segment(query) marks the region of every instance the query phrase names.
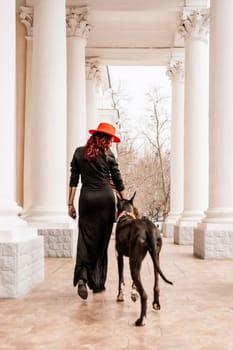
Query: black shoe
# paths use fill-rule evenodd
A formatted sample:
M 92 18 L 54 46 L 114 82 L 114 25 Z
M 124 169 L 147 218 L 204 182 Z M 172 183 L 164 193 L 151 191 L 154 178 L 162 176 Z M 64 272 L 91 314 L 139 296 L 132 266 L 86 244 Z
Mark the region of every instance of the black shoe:
M 88 295 L 88 293 L 87 289 L 86 284 L 83 280 L 79 280 L 78 283 L 78 287 L 77 292 L 79 296 L 83 299 L 87 299 Z
M 106 287 L 105 289 L 105 286 L 101 286 L 103 287 L 94 288 L 93 291 L 93 293 L 99 293 L 105 291 Z

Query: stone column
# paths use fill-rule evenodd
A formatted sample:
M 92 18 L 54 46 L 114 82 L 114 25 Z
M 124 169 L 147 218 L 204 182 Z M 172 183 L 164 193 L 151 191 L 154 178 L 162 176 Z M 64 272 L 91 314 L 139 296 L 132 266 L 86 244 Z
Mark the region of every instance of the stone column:
M 193 230 L 202 219 L 208 203 L 208 90 L 209 86 L 208 75 L 209 62 L 208 39 L 208 25 L 209 15 L 207 9 L 200 11 L 188 9 L 184 11 L 183 16 L 179 30 L 180 34 L 183 35 L 185 42 L 185 81 L 184 132 L 184 210 L 178 223 L 175 225 L 174 238 L 175 243 L 180 244 L 193 244 Z
M 30 206 L 26 214 L 26 220 L 37 227 L 59 226 L 69 224 L 66 205 L 66 89 L 66 36 L 65 13 L 65 0 L 35 0 L 34 5 L 33 51 L 32 56 L 32 80 L 31 103 L 31 129 L 30 162 Z
M 170 78 L 172 83 L 172 105 L 171 112 L 172 116 L 171 121 L 171 169 L 170 174 L 171 180 L 170 203 L 170 211 L 163 228 L 164 237 L 173 237 L 174 233 L 174 226 L 180 217 L 183 210 L 184 184 L 184 177 L 183 173 L 184 165 L 184 64 L 183 60 L 173 60 L 168 68 L 167 74 Z
M 89 15 L 89 9 L 86 7 L 76 7 L 74 8 L 67 8 L 66 12 L 67 34 L 67 80 L 68 84 L 67 91 L 67 102 L 68 104 L 67 109 L 68 113 L 67 120 L 67 153 L 68 169 L 74 152 L 77 147 L 85 144 L 87 137 L 86 105 L 86 88 L 85 53 L 86 39 L 91 28 L 88 23 Z M 69 171 L 68 176 L 69 178 Z
M 15 32 L 16 16 L 15 0 L 9 0 L 6 2 L 0 2 L 0 11 L 5 14 L 1 17 L 0 26 L 0 48 L 1 52 L 0 57 L 0 125 L 0 162 L 1 166 L 0 179 L 0 282 L 0 298 L 14 298 L 23 295 L 38 283 L 42 281 L 44 276 L 43 241 L 42 237 L 37 237 L 37 230 L 29 227 L 26 222 L 21 219 L 17 216 L 19 209 L 15 200 L 15 190 L 16 176 L 15 171 L 16 159 L 16 144 L 15 125 L 16 121 L 15 106 L 16 71 L 15 62 L 15 51 L 16 43 Z
M 0 128 L 0 162 L 1 166 L 0 177 L 0 228 L 19 226 L 25 225 L 24 221 L 17 216 L 20 209 L 16 203 L 16 134 L 15 95 L 16 66 L 15 57 L 16 38 L 15 35 L 16 28 L 15 7 L 15 0 L 10 0 L 6 3 L 0 2 L 0 9 L 2 14 L 4 14 L 1 19 L 0 24 L 0 52 L 1 50 L 0 59 Z
M 26 29 L 26 36 L 25 38 L 27 43 L 26 64 L 26 77 L 25 108 L 25 120 L 24 143 L 24 192 L 23 199 L 24 197 L 23 206 L 26 211 L 30 205 L 30 187 L 31 189 L 30 180 L 30 174 L 31 140 L 31 102 L 32 80 L 32 48 L 33 40 L 32 42 L 33 30 L 33 7 L 23 6 L 19 9 L 21 10 L 20 15 L 21 22 L 25 25 Z
M 87 111 L 87 130 L 92 129 L 97 127 L 99 120 L 98 122 L 97 100 L 97 91 L 98 85 L 100 81 L 100 74 L 99 63 L 98 59 L 94 58 L 87 58 L 86 61 L 86 97 L 87 101 L 86 105 Z
M 75 255 L 77 236 L 77 224 L 67 215 L 66 180 L 66 166 L 67 162 L 66 153 L 67 120 L 66 101 L 66 33 L 65 10 L 65 0 L 35 0 L 33 11 L 33 37 L 32 70 L 28 66 L 27 88 L 31 86 L 31 90 L 27 94 L 26 109 L 28 126 L 26 136 L 26 142 L 30 150 L 26 155 L 25 171 L 28 179 L 27 192 L 28 209 L 24 218 L 33 226 L 39 228 L 38 233 L 44 237 L 44 255 L 55 257 L 69 257 Z
M 220 1 L 212 0 L 210 10 L 210 88 L 209 111 L 209 131 L 210 129 L 209 142 L 209 206 L 205 217 L 195 230 L 194 237 L 194 255 L 203 258 L 228 258 L 233 259 L 233 164 L 232 160 L 233 140 L 232 132 L 233 130 L 233 114 L 232 91 L 233 72 L 232 68 L 233 56 L 233 41 L 232 43 L 233 29 L 232 15 L 233 11 L 233 2 L 225 0 Z

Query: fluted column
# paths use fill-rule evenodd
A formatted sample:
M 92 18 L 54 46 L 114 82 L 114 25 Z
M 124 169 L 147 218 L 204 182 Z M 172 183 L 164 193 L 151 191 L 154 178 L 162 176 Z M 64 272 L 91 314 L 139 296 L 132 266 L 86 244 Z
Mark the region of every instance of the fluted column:
M 25 84 L 26 88 L 25 95 L 25 119 L 24 142 L 24 175 L 23 206 L 26 211 L 30 205 L 30 187 L 31 189 L 30 181 L 31 183 L 30 174 L 30 168 L 31 146 L 31 122 L 32 112 L 31 110 L 32 106 L 31 104 L 32 98 L 31 94 L 32 90 L 32 53 L 33 39 L 32 41 L 33 33 L 33 8 L 28 6 L 21 6 L 20 18 L 21 22 L 25 25 L 26 29 L 26 38 L 25 36 L 27 46 L 26 49 L 26 80 Z
M 212 0 L 210 10 L 210 88 L 209 111 L 209 131 L 210 129 L 209 142 L 209 204 L 206 216 L 195 231 L 194 238 L 194 254 L 202 258 L 228 258 L 233 259 L 233 164 L 232 160 L 233 140 L 233 114 L 232 91 L 233 72 L 232 68 L 233 56 L 233 24 L 232 20 L 233 6 L 233 2 L 225 0 L 220 1 Z
M 66 35 L 65 12 L 65 0 L 35 0 L 34 5 L 33 51 L 32 56 L 32 77 L 31 108 L 31 135 L 30 166 L 30 205 L 26 217 L 27 221 L 33 223 L 38 226 L 40 224 L 44 227 L 50 224 L 55 225 L 61 225 L 67 223 L 68 219 L 66 205 Z
M 1 166 L 0 177 L 0 230 L 7 226 L 13 227 L 16 225 L 25 225 L 24 221 L 19 219 L 17 215 L 20 209 L 16 203 L 16 136 L 15 132 L 16 125 L 15 102 L 15 91 L 16 69 L 15 55 L 16 39 L 15 35 L 16 27 L 16 20 L 15 16 L 16 12 L 14 0 L 10 0 L 6 2 L 0 2 L 0 10 L 3 15 L 0 22 L 0 108 L 0 162 Z
M 86 61 L 86 97 L 87 119 L 87 130 L 92 129 L 96 127 L 98 123 L 97 99 L 97 88 L 100 81 L 100 74 L 99 63 L 98 59 L 94 58 L 87 58 Z
M 183 173 L 184 165 L 184 63 L 182 59 L 178 60 L 172 60 L 172 61 L 167 70 L 167 74 L 171 80 L 172 86 L 171 129 L 171 167 L 170 174 L 171 180 L 170 203 L 170 211 L 164 225 L 163 232 L 165 237 L 173 237 L 174 233 L 174 226 L 180 217 L 183 210 L 184 186 L 184 177 Z
M 186 9 L 183 14 L 179 31 L 184 38 L 185 42 L 185 105 L 184 114 L 185 118 L 184 125 L 184 209 L 181 218 L 175 228 L 174 242 L 178 244 L 193 244 L 193 230 L 201 220 L 207 207 L 208 199 L 208 90 L 209 86 L 208 75 L 209 64 L 208 35 L 208 25 L 209 15 L 208 10 L 199 11 Z
M 76 7 L 74 8 L 67 8 L 66 12 L 67 34 L 67 81 L 68 85 L 67 90 L 68 97 L 67 101 L 68 104 L 67 109 L 68 113 L 67 120 L 67 153 L 68 169 L 73 154 L 76 147 L 82 145 L 86 142 L 87 134 L 86 107 L 86 88 L 85 53 L 86 39 L 91 28 L 88 23 L 89 17 L 89 9 L 85 7 Z

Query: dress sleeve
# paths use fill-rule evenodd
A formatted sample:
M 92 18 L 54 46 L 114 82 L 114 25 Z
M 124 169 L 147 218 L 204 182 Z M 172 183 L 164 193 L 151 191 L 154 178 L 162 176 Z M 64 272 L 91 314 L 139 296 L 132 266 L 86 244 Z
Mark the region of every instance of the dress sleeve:
M 70 169 L 70 177 L 69 186 L 72 187 L 77 187 L 79 182 L 80 172 L 80 171 L 77 160 L 77 148 L 76 151 L 74 153 L 72 160 L 70 164 L 71 168 Z
M 109 150 L 109 164 L 110 174 L 113 182 L 115 186 L 116 190 L 120 192 L 124 190 L 125 188 L 122 177 L 120 172 L 118 163 L 112 151 Z

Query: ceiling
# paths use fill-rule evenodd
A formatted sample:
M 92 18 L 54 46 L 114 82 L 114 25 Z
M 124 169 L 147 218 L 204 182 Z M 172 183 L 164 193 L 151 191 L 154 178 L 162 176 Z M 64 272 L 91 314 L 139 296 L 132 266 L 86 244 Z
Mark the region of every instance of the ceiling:
M 177 34 L 177 28 L 182 10 L 184 6 L 198 8 L 207 6 L 208 0 L 104 0 L 66 0 L 66 6 L 88 6 L 90 13 L 90 22 L 92 29 L 88 37 L 86 49 L 86 55 L 92 57 L 98 57 L 103 64 L 110 65 L 166 65 L 169 61 L 173 53 L 178 54 L 183 52 L 183 40 Z M 33 6 L 34 0 L 17 0 L 17 6 L 26 5 Z

